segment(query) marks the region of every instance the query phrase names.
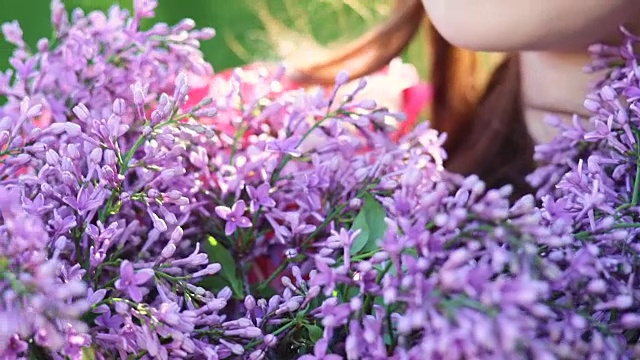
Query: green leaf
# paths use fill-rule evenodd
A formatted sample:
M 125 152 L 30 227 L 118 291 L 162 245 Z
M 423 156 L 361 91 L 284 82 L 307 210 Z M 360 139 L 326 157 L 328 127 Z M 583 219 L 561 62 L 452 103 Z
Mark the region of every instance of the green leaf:
M 219 243 L 213 236 L 209 236 L 204 247 L 206 250 L 210 263 L 219 263 L 221 266 L 221 271 L 212 277 L 222 276 L 231 288 L 234 294 L 238 298 L 244 298 L 244 289 L 243 282 L 239 276 L 237 271 L 236 262 L 229 250 Z M 212 281 L 213 286 L 217 281 Z
M 362 208 L 356 217 L 352 225 L 352 230 L 361 230 L 360 234 L 356 238 L 353 243 L 351 247 L 351 253 L 356 254 L 360 252 L 365 246 L 369 239 L 369 228 L 364 210 Z
M 96 360 L 95 351 L 92 347 L 86 347 L 82 348 L 82 360 Z
M 385 345 L 390 346 L 392 343 L 392 339 L 390 335 L 390 334 L 385 332 L 383 336 L 384 341 Z
M 360 211 L 354 220 L 352 226 L 352 230 L 359 229 L 362 231 L 355 240 L 351 248 L 351 253 L 356 254 L 362 252 L 368 252 L 374 250 L 377 246 L 379 240 L 383 238 L 386 230 L 386 224 L 384 221 L 386 214 L 385 210 L 381 204 L 369 193 L 365 193 L 364 198 L 364 203 Z
M 38 360 L 46 357 L 43 352 L 40 348 L 37 348 L 32 345 L 29 348 L 29 360 Z
M 316 342 L 323 336 L 323 329 L 316 325 L 307 324 L 309 325 L 304 325 L 307 330 L 309 334 L 310 340 L 315 343 Z

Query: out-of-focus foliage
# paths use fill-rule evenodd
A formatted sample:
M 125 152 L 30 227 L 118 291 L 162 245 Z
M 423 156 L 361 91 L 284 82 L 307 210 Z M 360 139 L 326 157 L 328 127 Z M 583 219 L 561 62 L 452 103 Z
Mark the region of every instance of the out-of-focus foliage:
M 160 0 L 154 21 L 160 21 L 172 24 L 186 17 L 194 19 L 199 26 L 211 26 L 217 30 L 217 37 L 202 44 L 205 59 L 212 63 L 217 70 L 241 65 L 256 60 L 270 60 L 278 58 L 282 54 L 275 50 L 292 40 L 282 38 L 274 39 L 274 26 L 283 26 L 324 44 L 351 39 L 364 32 L 389 12 L 392 1 L 388 0 L 180 0 Z M 50 36 L 50 12 L 47 0 L 28 0 L 28 7 L 24 1 L 0 0 L 0 22 L 18 20 L 23 28 L 26 41 L 33 47 L 39 38 Z M 69 10 L 79 6 L 87 11 L 98 9 L 105 10 L 115 3 L 131 9 L 133 0 L 64 0 L 65 5 Z M 7 60 L 12 50 L 11 46 L 0 40 L 0 69 L 6 69 L 8 65 Z M 424 63 L 423 46 L 418 46 L 409 51 L 408 59 L 419 61 L 421 71 Z

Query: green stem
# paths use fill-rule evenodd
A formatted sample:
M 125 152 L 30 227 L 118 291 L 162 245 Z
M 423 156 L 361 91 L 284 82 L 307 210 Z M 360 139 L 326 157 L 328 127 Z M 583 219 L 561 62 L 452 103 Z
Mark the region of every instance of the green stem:
M 397 338 L 394 336 L 393 331 L 393 327 L 391 315 L 392 311 L 391 310 L 391 306 L 387 307 L 386 319 L 387 331 L 388 331 L 391 342 L 388 349 L 388 355 L 392 355 L 397 345 Z
M 392 266 L 392 262 L 390 261 L 388 261 L 385 267 L 382 272 L 378 273 L 378 274 L 376 277 L 376 282 L 378 285 L 389 270 L 390 270 Z
M 612 228 L 615 229 L 635 228 L 640 228 L 640 223 L 618 223 L 620 224 L 616 224 L 612 225 Z
M 372 309 L 373 296 L 369 294 L 370 295 L 366 295 L 365 300 L 363 306 L 363 313 L 368 314 Z M 380 272 L 378 274 L 376 277 L 376 284 L 380 284 L 383 278 L 386 274 L 391 268 L 392 266 L 392 262 L 388 261 L 384 269 Z
M 288 154 L 284 156 L 279 165 L 272 175 L 270 179 L 270 185 L 272 186 L 276 183 L 279 178 L 282 171 L 286 165 L 292 158 L 292 157 Z
M 129 165 L 135 153 L 144 143 L 147 139 L 147 136 L 140 136 L 133 145 L 127 152 L 121 162 L 119 174 L 124 176 L 129 169 Z M 117 189 L 114 189 L 106 203 L 99 214 L 99 220 L 103 223 L 106 221 L 107 217 L 112 210 L 113 203 L 117 198 Z M 170 119 L 154 126 L 152 131 L 157 130 L 167 125 L 174 123 L 185 115 L 175 118 L 175 108 Z M 146 121 L 145 126 L 150 125 Z M 118 157 L 120 159 L 119 154 Z
M 272 333 L 272 335 L 276 336 L 283 332 L 294 325 L 296 325 L 296 323 L 295 321 L 291 321 L 283 326 Z
M 276 183 L 279 178 L 281 172 L 286 165 L 292 158 L 290 155 L 285 155 L 282 160 L 278 167 L 274 172 L 270 179 L 270 183 L 272 186 Z M 312 125 L 302 137 L 296 146 L 299 147 L 310 134 L 316 129 L 326 120 L 333 116 L 338 115 L 333 113 L 332 114 L 328 114 L 318 121 Z
M 233 143 L 231 148 L 230 161 L 233 165 L 233 160 L 236 154 L 238 145 L 238 141 L 241 139 L 244 134 L 248 129 L 248 126 L 242 126 L 235 134 Z
M 312 239 L 314 239 L 317 234 L 324 230 L 325 227 L 338 216 L 347 205 L 343 204 L 335 208 L 333 212 L 327 216 L 323 222 L 302 242 L 302 246 L 300 247 L 304 248 Z
M 125 175 L 129 168 L 129 164 L 132 159 L 134 155 L 134 154 L 144 142 L 146 140 L 146 136 L 140 136 L 136 141 L 132 147 L 125 155 L 125 157 L 123 160 L 122 165 L 119 172 L 120 175 Z
M 297 324 L 297 322 L 295 321 L 291 321 L 271 333 L 272 335 L 277 336 L 291 327 Z M 255 340 L 247 344 L 246 348 L 251 348 L 263 342 L 263 339 L 258 339 L 260 340 Z
M 285 260 L 269 277 L 269 278 L 257 287 L 258 291 L 262 290 L 266 287 L 282 272 L 286 269 L 289 264 L 289 260 Z

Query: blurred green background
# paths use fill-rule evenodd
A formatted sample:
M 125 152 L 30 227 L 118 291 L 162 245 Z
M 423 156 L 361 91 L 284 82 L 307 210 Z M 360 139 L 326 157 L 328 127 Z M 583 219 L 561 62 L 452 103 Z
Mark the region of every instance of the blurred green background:
M 218 35 L 212 40 L 203 42 L 202 49 L 207 60 L 212 63 L 216 71 L 258 60 L 274 60 L 282 55 L 275 49 L 282 49 L 283 44 L 290 49 L 300 43 L 294 38 L 285 40 L 282 35 L 275 36 L 276 30 L 282 30 L 282 26 L 301 34 L 309 35 L 319 43 L 324 44 L 351 39 L 362 33 L 373 24 L 377 22 L 388 12 L 392 2 L 388 0 L 160 0 L 155 19 L 148 20 L 143 26 L 147 25 L 151 22 L 165 22 L 173 24 L 186 17 L 194 19 L 199 27 L 209 26 L 216 29 Z M 39 38 L 50 36 L 50 0 L 0 0 L 0 23 L 18 19 L 22 27 L 27 43 L 34 46 Z M 68 11 L 79 6 L 86 11 L 95 10 L 105 10 L 114 4 L 131 9 L 133 0 L 63 0 Z M 13 48 L 1 40 L 0 45 L 0 70 L 8 67 L 8 60 Z M 424 59 L 414 47 L 405 57 Z

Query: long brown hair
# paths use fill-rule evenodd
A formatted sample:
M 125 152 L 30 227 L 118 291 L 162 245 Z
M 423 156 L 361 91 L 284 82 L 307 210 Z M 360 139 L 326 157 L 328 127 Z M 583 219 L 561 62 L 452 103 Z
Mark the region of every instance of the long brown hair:
M 365 76 L 381 69 L 405 49 L 422 25 L 426 23 L 431 48 L 433 99 L 431 119 L 431 126 L 449 134 L 445 147 L 450 155 L 446 165 L 450 171 L 465 174 L 477 174 L 493 187 L 509 183 L 514 185 L 518 194 L 529 191 L 523 177 L 533 169 L 532 151 L 533 142 L 528 133 L 524 121 L 520 91 L 519 63 L 516 56 L 508 56 L 495 70 L 482 90 L 476 83 L 477 53 L 454 46 L 441 36 L 425 18 L 425 11 L 420 0 L 397 0 L 395 10 L 388 20 L 353 42 L 336 50 L 327 57 L 312 63 L 297 65 L 294 80 L 301 83 L 314 84 L 331 84 L 338 71 L 345 69 L 354 77 Z

